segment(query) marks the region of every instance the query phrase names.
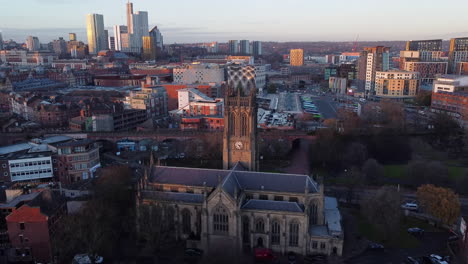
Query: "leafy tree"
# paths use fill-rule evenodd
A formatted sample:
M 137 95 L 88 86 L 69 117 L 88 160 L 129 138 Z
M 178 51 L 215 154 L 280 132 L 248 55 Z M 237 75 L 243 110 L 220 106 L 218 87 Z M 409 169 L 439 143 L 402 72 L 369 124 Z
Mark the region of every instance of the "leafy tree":
M 267 92 L 270 94 L 275 94 L 277 91 L 277 85 L 273 83 L 270 83 L 268 86 Z
M 456 221 L 460 215 L 460 203 L 458 195 L 454 193 L 451 189 L 440 187 L 430 184 L 419 187 L 417 191 L 417 196 L 420 203 L 423 209 L 424 210 L 442 221 L 442 223 L 450 225 Z
M 79 253 L 86 253 L 92 256 L 104 256 L 106 259 L 117 260 L 122 258 L 124 253 L 129 250 L 128 245 L 134 245 L 135 208 L 134 193 L 132 188 L 131 175 L 131 170 L 127 167 L 119 166 L 103 169 L 92 191 L 93 195 L 81 212 L 75 215 L 66 216 L 60 223 L 57 229 L 56 235 L 53 240 L 55 252 L 59 260 L 69 262 L 73 255 Z
M 373 159 L 368 159 L 364 164 L 362 170 L 365 176 L 367 184 L 368 183 L 377 185 L 382 183 L 384 176 L 384 170 L 383 166 L 379 164 L 377 160 Z
M 364 217 L 382 234 L 385 240 L 390 240 L 395 238 L 399 233 L 398 231 L 400 226 L 401 218 L 401 211 L 400 207 L 401 203 L 401 196 L 394 187 L 386 186 L 380 189 L 373 198 L 367 200 L 362 204 L 361 211 Z
M 352 142 L 348 144 L 347 145 L 343 154 L 342 165 L 345 167 L 361 167 L 361 166 L 367 158 L 368 154 L 366 146 L 359 142 Z
M 409 163 L 407 169 L 407 175 L 408 183 L 416 187 L 417 187 L 423 184 L 434 184 L 442 186 L 449 186 L 450 184 L 448 173 L 448 169 L 446 165 L 438 161 L 433 161 L 429 162 L 424 160 L 416 160 Z
M 431 105 L 432 97 L 432 93 L 433 92 L 429 91 L 420 90 L 415 100 L 416 104 L 420 105 L 421 106 L 429 106 Z
M 356 167 L 354 167 L 349 170 L 345 170 L 343 177 L 345 177 L 345 179 L 344 183 L 347 188 L 347 202 L 350 203 L 355 199 L 355 192 L 357 188 L 361 187 L 364 183 L 364 176 L 360 170 Z

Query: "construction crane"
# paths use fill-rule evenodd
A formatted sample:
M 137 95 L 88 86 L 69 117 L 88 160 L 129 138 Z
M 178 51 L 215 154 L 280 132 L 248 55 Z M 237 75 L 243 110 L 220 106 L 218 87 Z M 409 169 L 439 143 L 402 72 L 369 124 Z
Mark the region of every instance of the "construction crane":
M 356 52 L 357 50 L 358 41 L 359 37 L 359 33 L 356 37 L 356 38 L 353 45 L 352 52 Z

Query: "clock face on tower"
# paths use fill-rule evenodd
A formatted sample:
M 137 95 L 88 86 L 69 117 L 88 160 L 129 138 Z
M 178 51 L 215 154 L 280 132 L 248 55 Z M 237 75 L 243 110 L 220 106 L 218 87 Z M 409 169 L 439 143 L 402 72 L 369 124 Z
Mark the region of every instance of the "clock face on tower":
M 243 148 L 243 143 L 239 141 L 235 143 L 235 148 L 238 150 L 242 150 Z

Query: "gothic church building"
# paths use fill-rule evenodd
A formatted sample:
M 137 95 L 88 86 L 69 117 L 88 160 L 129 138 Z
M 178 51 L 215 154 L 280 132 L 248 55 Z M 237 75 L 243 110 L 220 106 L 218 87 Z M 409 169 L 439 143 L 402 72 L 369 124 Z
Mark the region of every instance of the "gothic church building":
M 342 229 L 341 218 L 336 199 L 324 196 L 324 187 L 307 175 L 280 174 L 259 172 L 257 144 L 257 108 L 256 104 L 255 73 L 250 66 L 235 64 L 228 66 L 229 79 L 228 84 L 229 88 L 225 97 L 225 125 L 223 143 L 223 170 L 218 170 L 157 166 L 151 164 L 143 180 L 139 184 L 139 204 L 150 204 L 163 208 L 163 217 L 170 222 L 177 239 L 187 240 L 187 247 L 198 247 L 206 252 L 231 250 L 237 252 L 258 247 L 269 248 L 279 253 L 295 252 L 299 254 L 312 254 L 319 253 L 338 256 L 342 254 L 344 233 Z

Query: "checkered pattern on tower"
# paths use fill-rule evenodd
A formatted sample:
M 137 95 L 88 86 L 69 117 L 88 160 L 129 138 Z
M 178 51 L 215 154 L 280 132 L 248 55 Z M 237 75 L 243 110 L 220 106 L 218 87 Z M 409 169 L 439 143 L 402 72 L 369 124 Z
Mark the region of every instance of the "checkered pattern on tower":
M 256 76 L 256 72 L 255 67 L 249 65 L 245 65 L 236 64 L 228 66 L 228 85 L 234 89 L 237 89 L 240 85 L 243 89 L 245 95 L 249 94 L 251 90 L 256 88 L 255 78 Z

